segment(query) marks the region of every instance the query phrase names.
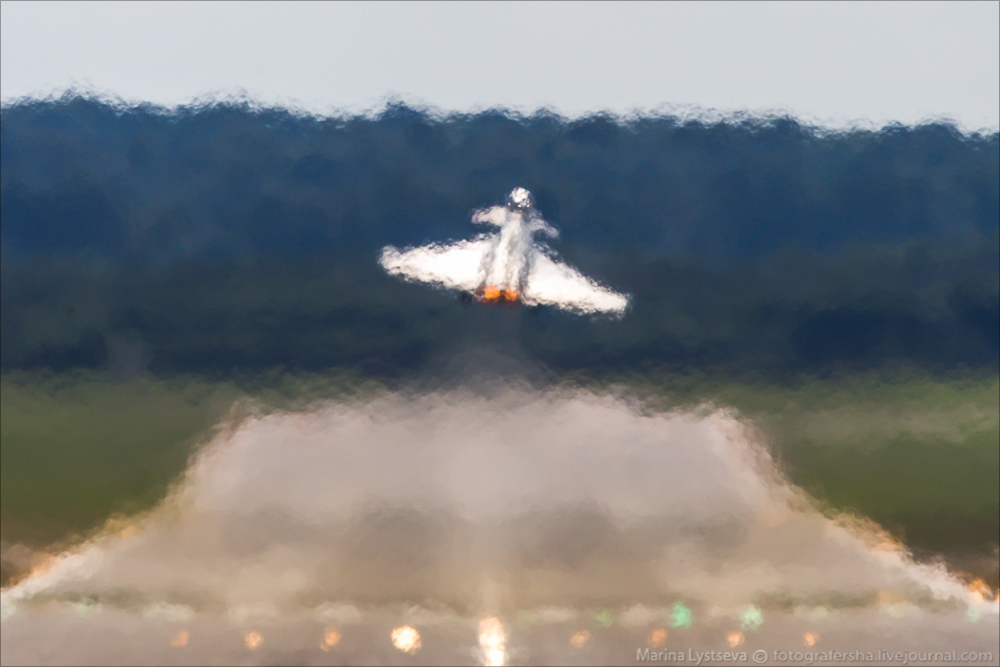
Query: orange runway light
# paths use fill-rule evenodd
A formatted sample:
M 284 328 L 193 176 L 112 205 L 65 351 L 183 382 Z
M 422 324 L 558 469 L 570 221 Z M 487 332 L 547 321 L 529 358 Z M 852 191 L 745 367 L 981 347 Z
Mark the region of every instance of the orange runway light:
M 668 631 L 664 628 L 654 628 L 649 634 L 648 639 L 648 643 L 651 648 L 658 649 L 662 648 L 665 646 L 668 636 Z
M 395 648 L 403 652 L 412 654 L 421 648 L 421 639 L 418 631 L 414 628 L 410 626 L 402 626 L 394 629 L 391 633 L 391 640 Z
M 485 665 L 496 666 L 504 665 L 506 661 L 505 634 L 502 622 L 496 617 L 489 617 L 481 620 L 479 624 L 479 642 L 483 655 Z
M 251 650 L 254 650 L 262 644 L 263 638 L 257 631 L 251 631 L 245 635 L 244 640 L 246 647 Z
M 341 638 L 340 633 L 335 629 L 331 627 L 327 627 L 324 631 L 323 640 L 320 645 L 320 648 L 325 651 L 336 646 L 339 642 Z

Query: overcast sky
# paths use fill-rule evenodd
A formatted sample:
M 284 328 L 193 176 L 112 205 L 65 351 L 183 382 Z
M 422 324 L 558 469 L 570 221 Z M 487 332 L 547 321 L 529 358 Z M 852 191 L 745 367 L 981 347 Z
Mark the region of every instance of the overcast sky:
M 457 3 L 260 3 L 2 2 L 0 96 L 5 104 L 24 95 L 45 96 L 73 85 L 135 101 L 174 105 L 207 95 L 224 95 L 243 91 L 265 103 L 294 104 L 316 112 L 378 108 L 389 96 L 451 112 L 502 105 L 528 112 L 544 106 L 571 117 L 594 111 L 706 109 L 790 112 L 805 120 L 832 126 L 952 118 L 967 130 L 1000 127 L 1000 2 L 780 3 Z

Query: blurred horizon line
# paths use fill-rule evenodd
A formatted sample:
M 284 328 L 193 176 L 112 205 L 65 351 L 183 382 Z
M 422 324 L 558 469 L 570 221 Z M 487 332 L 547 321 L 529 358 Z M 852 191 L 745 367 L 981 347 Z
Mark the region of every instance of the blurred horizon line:
M 284 112 L 296 118 L 317 120 L 362 119 L 375 120 L 396 110 L 408 110 L 438 122 L 487 115 L 499 115 L 518 120 L 545 118 L 568 124 L 597 118 L 624 125 L 645 120 L 674 118 L 683 123 L 745 125 L 766 125 L 788 120 L 818 136 L 871 132 L 878 133 L 897 128 L 917 128 L 932 125 L 948 125 L 967 138 L 1000 134 L 1000 116 L 992 126 L 974 127 L 949 114 L 929 115 L 914 121 L 887 119 L 824 117 L 778 108 L 718 108 L 696 104 L 664 102 L 654 107 L 632 107 L 625 110 L 606 108 L 577 113 L 564 112 L 551 105 L 532 107 L 524 105 L 475 105 L 467 109 L 450 109 L 424 101 L 413 95 L 390 93 L 383 95 L 370 105 L 311 104 L 294 98 L 261 96 L 241 87 L 215 90 L 191 97 L 185 101 L 157 101 L 123 96 L 112 91 L 75 83 L 46 93 L 41 92 L 0 99 L 0 111 L 35 104 L 65 103 L 77 100 L 99 103 L 126 111 L 142 110 L 165 116 L 220 107 L 244 108 L 257 113 Z

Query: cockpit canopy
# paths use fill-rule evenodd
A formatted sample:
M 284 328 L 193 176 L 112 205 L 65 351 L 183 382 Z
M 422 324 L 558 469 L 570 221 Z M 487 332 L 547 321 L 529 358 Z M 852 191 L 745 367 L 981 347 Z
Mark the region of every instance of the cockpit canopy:
M 507 207 L 512 210 L 526 210 L 532 208 L 534 204 L 532 197 L 529 191 L 519 187 L 512 190 L 507 199 Z

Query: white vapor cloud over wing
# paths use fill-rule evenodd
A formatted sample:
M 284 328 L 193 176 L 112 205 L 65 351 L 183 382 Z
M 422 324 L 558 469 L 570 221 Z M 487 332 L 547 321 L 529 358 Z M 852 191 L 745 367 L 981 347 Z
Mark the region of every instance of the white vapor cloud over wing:
M 553 305 L 584 313 L 603 312 L 621 316 L 628 305 L 628 299 L 624 296 L 597 284 L 566 265 L 552 259 L 538 249 L 534 249 L 523 300 L 529 304 Z
M 604 287 L 557 260 L 551 250 L 532 238 L 536 233 L 555 238 L 559 233 L 540 217 L 527 190 L 518 187 L 509 195 L 506 207 L 497 206 L 475 212 L 471 222 L 499 227 L 498 233 L 448 245 L 433 244 L 403 251 L 390 246 L 384 248 L 379 262 L 389 273 L 410 280 L 470 292 L 487 303 L 520 301 L 528 305 L 550 305 L 580 314 L 604 314 L 621 317 L 628 306 L 629 298 Z
M 404 251 L 399 250 L 391 246 L 384 249 L 380 258 L 380 263 L 390 274 L 421 282 L 439 285 L 444 287 L 472 291 L 478 287 L 482 280 L 484 255 L 489 251 L 491 243 L 486 239 L 459 242 L 452 245 L 440 245 L 434 244 Z

